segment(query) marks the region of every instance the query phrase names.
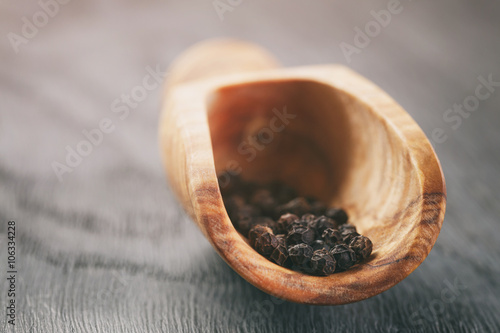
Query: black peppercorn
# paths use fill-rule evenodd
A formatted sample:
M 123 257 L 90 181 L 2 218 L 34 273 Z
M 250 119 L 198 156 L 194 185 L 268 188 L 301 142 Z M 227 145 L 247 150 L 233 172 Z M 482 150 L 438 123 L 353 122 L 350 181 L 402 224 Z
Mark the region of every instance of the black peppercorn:
M 282 233 L 287 233 L 291 225 L 295 222 L 299 221 L 299 219 L 296 215 L 287 213 L 281 216 L 277 222 L 277 232 Z
M 342 224 L 344 225 L 340 225 L 339 228 L 338 228 L 340 232 L 348 231 L 352 232 L 356 232 L 357 231 L 355 226 L 351 224 Z
M 279 244 L 277 237 L 272 232 L 265 232 L 258 236 L 257 237 L 255 241 L 255 249 L 261 254 L 267 257 L 269 257 L 278 246 Z
M 315 229 L 318 238 L 322 237 L 324 231 L 329 228 L 334 229 L 336 229 L 337 226 L 334 220 L 325 216 L 319 216 L 314 220 L 310 222 L 309 226 Z
M 336 221 L 339 225 L 347 223 L 348 219 L 348 215 L 347 214 L 343 209 L 335 208 L 330 208 L 326 210 L 325 214 L 326 216 L 331 218 Z
M 277 209 L 278 216 L 280 216 L 287 213 L 291 213 L 297 215 L 297 216 L 301 216 L 309 212 L 310 208 L 309 204 L 306 199 L 302 197 L 299 197 L 292 200 L 285 204 L 278 206 Z
M 340 232 L 336 229 L 328 228 L 329 229 L 325 229 L 322 235 L 322 238 L 325 244 L 331 247 L 332 247 L 342 240 Z
M 319 216 L 324 215 L 326 211 L 326 206 L 320 201 L 315 201 L 317 200 L 310 202 L 310 209 L 313 215 Z
M 255 247 L 256 241 L 258 237 L 265 233 L 273 233 L 272 229 L 266 226 L 260 225 L 254 225 L 250 230 L 248 234 L 248 236 L 249 242 L 252 247 Z
M 307 196 L 305 197 L 309 204 L 311 213 L 317 216 L 324 215 L 325 212 L 327 208 L 325 204 L 321 201 L 316 198 L 316 197 L 311 196 Z
M 307 202 L 310 204 L 316 201 L 317 201 L 316 197 L 309 195 L 303 197 L 307 200 Z
M 244 235 L 248 235 L 249 230 L 255 225 L 255 219 L 259 214 L 259 210 L 254 207 L 249 205 L 245 205 L 239 209 L 235 219 L 233 223 L 238 231 Z
M 289 225 L 288 229 L 289 231 L 295 228 L 308 228 L 308 222 L 305 221 L 301 219 L 299 219 L 295 221 L 290 225 Z
M 324 249 L 329 250 L 330 248 L 323 240 L 317 239 L 312 242 L 311 247 L 312 247 L 314 251 L 321 249 Z
M 233 221 L 235 224 L 236 229 L 238 229 L 238 231 L 244 235 L 247 235 L 250 230 L 254 225 L 254 217 L 251 215 L 240 212 L 237 215 L 236 221 Z
M 261 225 L 266 226 L 272 229 L 274 233 L 275 232 L 278 232 L 277 223 L 272 219 L 268 217 L 264 216 L 258 216 L 253 219 L 253 225 Z
M 283 204 L 288 202 L 297 197 L 297 193 L 294 189 L 283 184 L 278 182 L 275 182 L 271 184 L 271 190 L 279 204 Z
M 310 267 L 313 274 L 325 276 L 334 273 L 336 268 L 336 262 L 334 257 L 325 249 L 315 250 L 310 262 Z
M 309 262 L 313 254 L 313 250 L 309 245 L 302 243 L 303 244 L 298 244 L 293 246 L 288 249 L 288 253 L 291 260 L 293 264 L 299 267 L 305 267 Z
M 278 241 L 278 245 L 273 251 L 270 257 L 275 263 L 281 266 L 285 266 L 288 259 L 288 251 L 287 249 L 284 235 L 277 235 L 276 237 Z
M 276 206 L 276 202 L 270 191 L 266 189 L 259 189 L 254 192 L 252 196 L 251 195 L 250 203 L 260 208 L 263 214 L 268 216 L 272 215 Z
M 285 246 L 286 244 L 286 235 L 284 234 L 277 234 L 276 236 L 279 242 L 284 244 Z
M 339 227 L 339 230 L 341 234 L 342 240 L 344 243 L 348 245 L 353 238 L 360 235 L 356 232 L 356 228 L 354 225 L 350 224 L 344 224 Z
M 360 235 L 356 232 L 351 229 L 346 229 L 342 231 L 341 232 L 341 237 L 343 242 L 348 245 L 352 239 Z
M 238 213 L 242 207 L 246 204 L 244 199 L 241 195 L 235 194 L 233 194 L 224 199 L 224 202 L 228 215 L 232 220 L 236 218 Z
M 330 253 L 334 258 L 337 264 L 337 270 L 347 270 L 356 263 L 356 255 L 353 250 L 352 250 L 346 245 L 342 244 L 338 244 L 333 247 L 330 251 Z
M 369 257 L 372 251 L 373 244 L 372 243 L 370 239 L 364 236 L 360 235 L 355 237 L 350 241 L 349 246 L 355 253 L 358 262 Z
M 305 214 L 299 219 L 307 225 L 313 221 L 316 220 L 317 217 L 315 215 L 311 214 Z
M 311 229 L 306 227 L 292 227 L 292 228 L 287 235 L 286 240 L 287 245 L 289 246 L 298 244 L 302 243 L 311 244 L 314 240 L 315 236 L 315 232 Z

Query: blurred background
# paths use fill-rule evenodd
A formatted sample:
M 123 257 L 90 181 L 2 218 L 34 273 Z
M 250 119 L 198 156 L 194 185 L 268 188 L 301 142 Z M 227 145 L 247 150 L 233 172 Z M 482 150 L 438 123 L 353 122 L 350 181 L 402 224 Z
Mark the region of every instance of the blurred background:
M 499 311 L 500 235 L 500 150 L 500 3 L 496 1 L 385 1 L 355 2 L 339 1 L 264 1 L 232 0 L 148 1 L 43 0 L 27 2 L 0 2 L 0 103 L 0 262 L 6 262 L 6 221 L 16 220 L 18 275 L 16 332 L 315 332 L 354 331 L 397 332 L 467 332 L 500 331 Z M 272 52 L 286 66 L 326 63 L 345 64 L 379 85 L 406 109 L 431 140 L 442 163 L 448 187 L 448 209 L 439 239 L 425 262 L 404 281 L 381 295 L 359 303 L 334 307 L 303 306 L 276 300 L 245 282 L 223 262 L 191 221 L 179 209 L 168 187 L 160 160 L 157 133 L 163 79 L 172 60 L 190 45 L 210 37 L 234 37 L 258 43 Z M 7 289 L 6 269 L 0 268 L 1 294 Z M 0 316 L 0 330 L 13 331 L 4 316 Z M 94 133 L 94 145 L 81 144 Z M 85 156 L 75 157 L 71 151 L 83 150 Z

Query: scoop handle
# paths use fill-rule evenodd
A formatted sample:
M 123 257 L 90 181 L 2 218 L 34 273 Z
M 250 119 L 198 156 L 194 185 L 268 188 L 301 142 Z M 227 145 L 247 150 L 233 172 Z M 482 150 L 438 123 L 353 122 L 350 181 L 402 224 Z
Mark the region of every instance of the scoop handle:
M 194 45 L 181 54 L 172 64 L 168 72 L 167 88 L 176 85 L 202 79 L 218 76 L 276 68 L 280 67 L 278 61 L 266 50 L 255 44 L 231 39 L 212 39 Z
M 188 98 L 179 104 L 177 99 L 170 96 L 176 86 L 187 86 L 195 81 L 213 78 L 227 75 L 273 69 L 279 67 L 277 60 L 266 50 L 255 44 L 231 39 L 212 39 L 195 44 L 179 55 L 172 63 L 168 70 L 163 95 L 163 109 L 159 124 L 159 136 L 162 156 L 171 188 L 187 212 L 205 233 L 204 226 L 195 215 L 192 201 L 196 201 L 190 188 L 190 184 L 198 181 L 206 183 L 210 178 L 205 174 L 197 178 L 190 172 L 186 171 L 186 156 L 192 147 L 196 147 L 199 160 L 203 160 L 198 155 L 203 153 L 207 154 L 206 161 L 213 159 L 210 135 L 205 110 L 201 114 L 198 107 L 193 108 L 192 101 L 197 99 L 201 93 L 197 88 L 192 86 L 188 88 Z M 213 185 L 218 187 L 214 173 Z M 189 136 L 191 127 L 196 135 Z

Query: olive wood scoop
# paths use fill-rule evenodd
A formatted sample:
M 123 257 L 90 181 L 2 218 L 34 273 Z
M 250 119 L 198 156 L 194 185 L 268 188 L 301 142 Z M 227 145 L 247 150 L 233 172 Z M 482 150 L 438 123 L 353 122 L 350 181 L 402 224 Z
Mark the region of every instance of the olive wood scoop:
M 176 59 L 169 70 L 159 128 L 160 149 L 170 185 L 181 204 L 219 254 L 236 272 L 253 285 L 274 296 L 298 303 L 332 305 L 359 301 L 381 293 L 404 279 L 423 262 L 438 237 L 443 221 L 446 203 L 446 187 L 439 161 L 425 134 L 400 105 L 374 84 L 347 68 L 337 65 L 317 65 L 282 69 L 270 54 L 256 45 L 234 40 L 210 40 L 193 46 Z M 330 205 L 344 208 L 358 231 L 373 240 L 373 252 L 369 258 L 349 270 L 324 277 L 312 276 L 278 266 L 256 252 L 233 226 L 224 207 L 217 176 L 228 168 L 245 179 L 263 183 L 278 180 L 294 188 L 303 195 L 314 195 Z M 261 138 L 258 145 L 252 138 Z

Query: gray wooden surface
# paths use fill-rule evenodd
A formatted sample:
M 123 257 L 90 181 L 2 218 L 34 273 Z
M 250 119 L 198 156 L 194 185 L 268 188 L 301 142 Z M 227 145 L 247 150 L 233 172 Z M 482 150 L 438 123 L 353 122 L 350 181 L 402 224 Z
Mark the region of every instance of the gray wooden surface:
M 17 222 L 17 332 L 323 332 L 350 331 L 399 332 L 500 332 L 500 245 L 500 178 L 497 173 L 500 168 L 500 86 L 493 91 L 456 129 L 442 118 L 448 108 L 474 94 L 480 76 L 500 82 L 500 3 L 496 1 L 402 1 L 399 13 L 353 57 L 348 65 L 378 84 L 407 109 L 430 137 L 435 127 L 444 129 L 448 140 L 434 144 L 444 169 L 448 187 L 448 208 L 442 232 L 427 260 L 403 282 L 379 296 L 354 304 L 332 307 L 305 306 L 276 300 L 245 282 L 220 259 L 201 234 L 179 209 L 168 188 L 159 158 L 157 139 L 160 89 L 154 89 L 122 119 L 112 111 L 111 102 L 141 85 L 148 68 L 165 70 L 172 58 L 194 42 L 215 36 L 232 36 L 258 42 L 272 51 L 287 66 L 317 63 L 347 63 L 339 45 L 343 42 L 353 44 L 356 26 L 362 28 L 373 19 L 369 11 L 387 8 L 389 1 L 354 2 L 342 1 L 244 1 L 225 13 L 222 22 L 210 0 L 184 1 L 69 1 L 15 52 L 8 38 L 9 32 L 20 34 L 25 16 L 30 22 L 40 9 L 38 2 L 4 1 L 0 2 L 0 254 L 0 305 L 6 307 L 6 222 L 11 219 Z M 64 162 L 67 146 L 74 148 L 84 138 L 82 131 L 98 127 L 101 120 L 109 117 L 115 126 L 81 163 L 59 181 L 52 168 L 53 161 Z M 0 331 L 13 331 L 2 313 L 0 317 Z

